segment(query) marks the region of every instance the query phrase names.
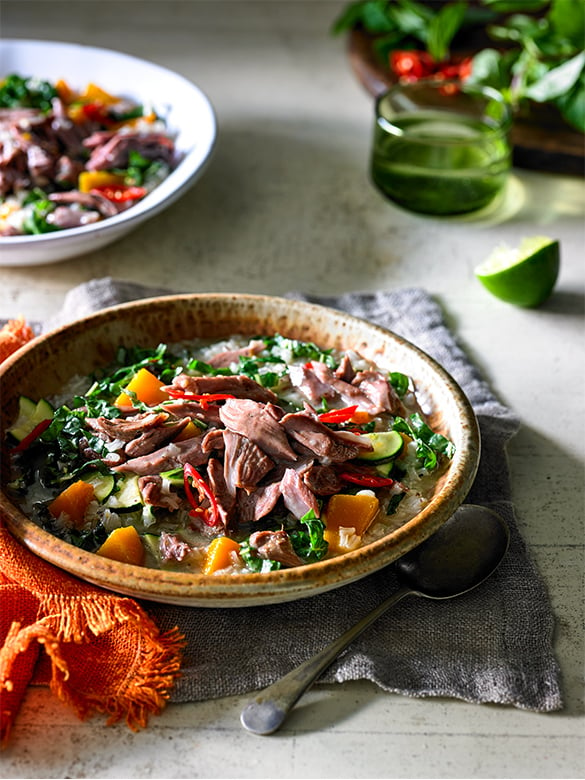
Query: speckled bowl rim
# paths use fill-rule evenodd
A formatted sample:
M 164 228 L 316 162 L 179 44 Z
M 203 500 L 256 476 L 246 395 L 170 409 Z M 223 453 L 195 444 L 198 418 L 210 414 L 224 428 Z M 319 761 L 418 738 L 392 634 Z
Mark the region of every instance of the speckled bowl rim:
M 355 338 L 361 339 L 362 351 L 367 352 L 372 343 L 403 356 L 433 379 L 434 389 L 440 388 L 455 410 L 449 424 L 449 434 L 458 441 L 455 455 L 442 481 L 440 490 L 414 518 L 393 532 L 355 551 L 301 567 L 262 574 L 218 575 L 200 575 L 150 569 L 111 561 L 63 542 L 28 519 L 2 489 L 0 493 L 0 509 L 9 529 L 28 549 L 46 561 L 86 581 L 115 592 L 152 601 L 198 607 L 240 607 L 285 602 L 318 594 L 353 582 L 387 565 L 426 539 L 440 527 L 464 501 L 476 475 L 480 453 L 480 436 L 477 421 L 469 400 L 452 376 L 430 356 L 397 334 L 340 311 L 296 300 L 260 295 L 211 293 L 165 296 L 130 302 L 103 310 L 39 337 L 18 351 L 0 366 L 0 387 L 15 380 L 32 381 L 27 372 L 39 355 L 49 359 L 63 349 L 87 340 L 108 339 L 112 327 L 137 317 L 161 318 L 172 311 L 186 322 L 198 308 L 209 317 L 221 310 L 229 311 L 234 324 L 247 316 L 260 322 L 271 315 L 279 327 L 270 330 L 303 339 L 303 327 L 314 332 L 307 337 L 319 343 L 313 328 L 327 324 L 328 335 L 320 340 L 321 345 L 332 346 L 331 339 L 337 339 L 336 344 L 356 348 Z M 19 390 L 16 385 L 3 401 L 1 416 L 4 430 L 14 415 Z M 201 315 L 190 323 L 205 328 Z M 167 340 L 162 332 L 157 342 Z M 69 377 L 80 372 L 69 370 Z M 331 336 L 335 327 L 338 335 Z

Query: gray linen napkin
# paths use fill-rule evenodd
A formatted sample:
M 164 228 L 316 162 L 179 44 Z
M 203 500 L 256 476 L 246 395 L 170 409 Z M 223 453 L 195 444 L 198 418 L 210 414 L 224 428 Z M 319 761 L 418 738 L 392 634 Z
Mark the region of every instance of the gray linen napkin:
M 424 290 L 412 288 L 369 294 L 352 294 L 325 298 L 290 292 L 289 296 L 340 309 L 395 331 L 426 351 L 445 367 L 465 391 L 478 417 L 482 438 L 482 453 L 479 471 L 467 501 L 489 506 L 506 519 L 512 534 L 510 550 L 496 574 L 479 589 L 457 599 L 441 603 L 409 598 L 377 621 L 329 669 L 319 680 L 327 683 L 369 679 L 386 691 L 413 696 L 446 696 L 479 703 L 499 703 L 542 712 L 562 709 L 559 672 L 552 646 L 554 622 L 546 590 L 518 531 L 511 502 L 506 444 L 519 428 L 519 419 L 497 400 L 445 325 L 440 308 Z M 163 630 L 178 625 L 188 641 L 182 673 L 171 698 L 174 702 L 195 701 L 251 692 L 266 686 L 312 655 L 398 588 L 393 567 L 336 590 L 287 604 L 237 609 L 190 608 L 148 603 L 147 607 Z M 90 281 L 70 291 L 58 316 L 45 325 L 44 330 L 116 303 L 171 292 L 107 278 Z

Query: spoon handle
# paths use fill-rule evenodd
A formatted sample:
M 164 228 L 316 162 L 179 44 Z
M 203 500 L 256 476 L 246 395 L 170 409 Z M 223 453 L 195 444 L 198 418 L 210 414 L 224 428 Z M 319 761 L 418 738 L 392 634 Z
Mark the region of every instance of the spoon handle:
M 404 597 L 417 592 L 407 587 L 403 587 L 369 613 L 337 639 L 313 656 L 255 696 L 243 709 L 240 719 L 243 726 L 250 732 L 261 735 L 267 735 L 273 733 L 282 725 L 290 711 L 305 691 L 337 657 L 344 650 L 367 628 L 384 613 Z

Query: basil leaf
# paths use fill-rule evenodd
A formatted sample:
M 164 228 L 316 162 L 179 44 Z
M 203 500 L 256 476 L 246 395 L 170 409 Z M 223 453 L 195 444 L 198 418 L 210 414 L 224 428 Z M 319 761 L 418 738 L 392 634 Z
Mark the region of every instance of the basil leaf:
M 360 0 L 349 4 L 344 10 L 341 15 L 334 23 L 332 27 L 332 34 L 338 34 L 345 31 L 350 30 L 359 25 L 363 26 L 365 30 L 375 33 L 380 33 L 387 32 L 393 29 L 393 23 L 386 13 L 386 8 L 388 4 L 387 0 Z
M 585 14 L 583 11 L 583 4 L 582 0 L 553 0 L 548 16 L 549 21 L 553 30 L 558 38 L 564 38 L 572 42 L 576 49 L 582 49 L 585 36 Z
M 408 421 L 400 417 L 396 417 L 393 423 L 393 430 L 405 433 L 415 441 L 417 449 L 416 453 L 424 468 L 431 471 L 438 465 L 438 455 L 450 458 L 455 454 L 455 448 L 452 442 L 441 434 L 434 432 L 423 419 L 420 414 L 416 413 L 410 416 Z
M 482 0 L 482 3 L 494 12 L 503 14 L 517 12 L 519 11 L 528 13 L 538 11 L 543 9 L 549 4 L 550 0 Z
M 579 131 L 585 133 L 585 75 L 581 74 L 578 82 L 574 86 L 570 93 L 559 97 L 555 102 L 564 119 L 570 125 Z
M 408 0 L 401 0 L 400 4 L 391 6 L 389 12 L 397 27 L 404 36 L 411 35 L 422 41 L 426 41 L 428 37 L 428 29 L 435 16 L 434 12 L 422 4 Z
M 500 89 L 509 83 L 509 74 L 504 71 L 502 67 L 503 62 L 500 54 L 494 48 L 485 48 L 473 57 L 472 64 L 472 71 L 467 83 L 481 84 L 492 87 L 496 89 Z
M 240 543 L 239 554 L 246 565 L 251 571 L 265 573 L 265 572 L 278 570 L 282 568 L 281 563 L 273 560 L 260 558 L 256 553 L 247 540 Z
M 540 103 L 546 102 L 559 97 L 567 93 L 576 83 L 583 73 L 585 66 L 585 52 L 582 52 L 555 68 L 550 70 L 538 81 L 530 85 L 525 91 L 525 96 L 530 99 Z
M 295 552 L 308 563 L 320 560 L 325 556 L 328 550 L 328 544 L 324 537 L 325 526 L 322 520 L 316 517 L 312 509 L 299 520 L 300 526 L 288 532 Z
M 430 22 L 428 26 L 428 40 L 427 44 L 429 53 L 436 61 L 440 62 L 444 60 L 448 57 L 451 43 L 455 35 L 460 28 L 466 15 L 467 3 L 461 1 L 456 3 L 443 6 Z
M 389 379 L 390 383 L 395 390 L 399 397 L 403 397 L 408 390 L 409 386 L 409 380 L 408 376 L 400 372 L 391 372 L 389 375 Z

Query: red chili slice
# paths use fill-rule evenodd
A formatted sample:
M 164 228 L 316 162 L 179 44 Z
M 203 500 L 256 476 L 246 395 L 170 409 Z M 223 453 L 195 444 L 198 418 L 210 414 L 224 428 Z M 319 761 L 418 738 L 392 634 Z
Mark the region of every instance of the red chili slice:
M 104 186 L 92 188 L 91 192 L 99 194 L 112 202 L 121 203 L 135 200 L 139 200 L 148 194 L 148 190 L 144 187 L 120 185 L 118 186 Z
M 87 103 L 82 106 L 83 113 L 89 120 L 104 124 L 112 123 L 103 104 L 99 103 Z
M 30 433 L 23 438 L 12 450 L 12 452 L 20 452 L 28 448 L 29 445 L 35 440 L 48 428 L 52 421 L 51 419 L 46 419 L 37 424 Z
M 171 398 L 187 400 L 193 400 L 199 402 L 205 410 L 210 402 L 211 403 L 236 397 L 234 395 L 225 393 L 207 394 L 197 394 L 170 387 L 166 391 Z
M 187 497 L 190 504 L 193 508 L 189 513 L 191 517 L 200 517 L 207 526 L 214 527 L 220 523 L 219 506 L 212 490 L 206 482 L 191 464 L 184 464 L 184 486 Z M 191 480 L 199 495 L 199 500 L 197 500 L 193 492 L 189 480 Z M 210 507 L 206 508 L 201 506 L 201 502 L 206 499 L 209 501 Z
M 332 410 L 319 415 L 319 420 L 323 423 L 343 423 L 349 421 L 355 413 L 358 407 L 356 404 L 345 408 Z
M 393 485 L 395 481 L 391 478 L 387 477 L 377 476 L 362 474 L 344 472 L 339 475 L 344 481 L 368 487 L 389 487 Z

